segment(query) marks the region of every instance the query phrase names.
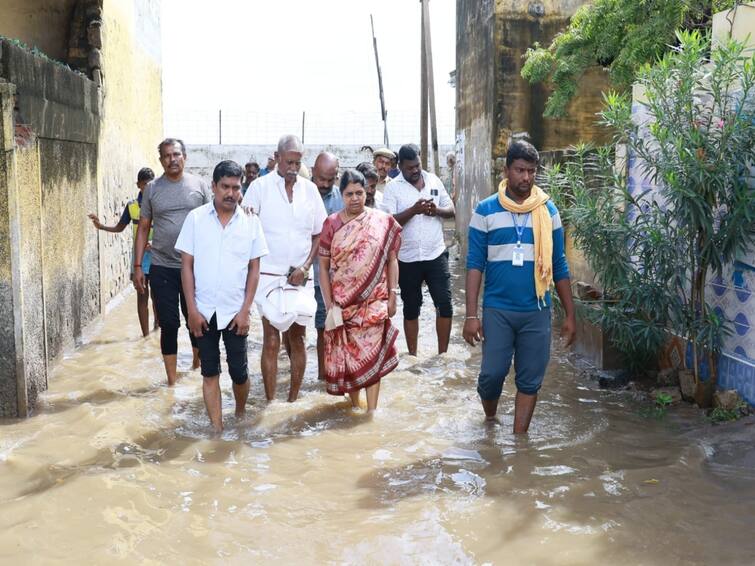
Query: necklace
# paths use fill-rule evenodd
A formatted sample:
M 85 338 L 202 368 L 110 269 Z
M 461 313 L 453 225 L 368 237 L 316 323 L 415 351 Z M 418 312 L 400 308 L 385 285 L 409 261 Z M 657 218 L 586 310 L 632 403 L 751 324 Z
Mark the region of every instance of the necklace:
M 362 214 L 362 212 L 356 213 L 358 214 L 350 215 L 345 209 L 344 211 L 344 215 L 346 222 L 348 222 L 354 219 Z

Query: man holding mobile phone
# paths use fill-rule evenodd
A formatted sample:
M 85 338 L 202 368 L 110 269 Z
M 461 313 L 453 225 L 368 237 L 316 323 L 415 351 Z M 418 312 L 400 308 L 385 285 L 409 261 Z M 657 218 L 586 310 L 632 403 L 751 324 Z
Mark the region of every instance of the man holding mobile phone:
M 403 304 L 404 330 L 409 353 L 416 356 L 419 328 L 418 320 L 422 303 L 422 284 L 426 283 L 436 309 L 436 328 L 439 354 L 447 351 L 450 337 L 452 314 L 450 274 L 443 233 L 443 219 L 453 218 L 455 214 L 454 206 L 439 177 L 422 170 L 417 145 L 408 144 L 401 147 L 398 153 L 398 164 L 401 174 L 386 186 L 381 208 L 392 215 L 403 227 L 401 247 L 398 254 L 399 266 L 399 284 Z

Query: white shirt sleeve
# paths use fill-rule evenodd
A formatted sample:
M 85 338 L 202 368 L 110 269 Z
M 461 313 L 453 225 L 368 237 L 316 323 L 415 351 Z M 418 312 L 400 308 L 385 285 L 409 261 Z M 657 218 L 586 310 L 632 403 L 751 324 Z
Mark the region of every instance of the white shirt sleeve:
M 257 217 L 253 216 L 251 219 L 250 231 L 252 236 L 252 242 L 249 260 L 252 260 L 267 255 L 269 252 L 262 228 L 261 223 Z
M 186 253 L 193 256 L 195 248 L 194 243 L 194 227 L 196 215 L 194 210 L 188 214 L 184 222 L 181 230 L 176 242 L 175 247 L 177 251 Z
M 323 200 L 318 191 L 316 186 L 312 185 L 313 191 L 313 195 L 312 195 L 315 205 L 315 211 L 312 231 L 312 235 L 315 236 L 320 234 L 324 223 L 327 218 L 327 212 L 324 205 Z
M 439 178 L 435 177 L 436 183 L 438 190 L 439 202 L 438 206 L 441 208 L 446 208 L 453 205 L 453 202 L 448 193 L 443 183 Z
M 244 207 L 251 207 L 256 214 L 260 214 L 261 196 L 261 192 L 259 189 L 258 179 L 249 185 L 241 204 Z
M 379 204 L 380 209 L 389 214 L 393 215 L 398 213 L 398 201 L 394 183 L 390 183 L 385 186 L 382 202 Z

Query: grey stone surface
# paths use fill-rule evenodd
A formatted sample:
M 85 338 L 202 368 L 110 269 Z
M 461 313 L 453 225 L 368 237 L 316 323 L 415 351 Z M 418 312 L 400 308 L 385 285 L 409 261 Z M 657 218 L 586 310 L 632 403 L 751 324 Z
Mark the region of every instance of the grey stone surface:
M 718 408 L 729 411 L 735 411 L 743 401 L 742 399 L 736 390 L 722 390 L 714 392 L 713 397 L 713 404 L 714 408 Z
M 662 387 L 671 386 L 678 386 L 679 382 L 678 370 L 674 368 L 667 368 L 658 372 L 656 379 L 657 384 Z
M 16 86 L 20 113 L 24 123 L 31 125 L 37 135 L 43 138 L 60 139 L 83 143 L 96 143 L 99 129 L 100 100 L 98 90 L 95 84 L 84 76 L 74 72 L 59 64 L 34 55 L 25 50 L 6 41 L 0 41 L 0 75 Z
M 678 373 L 679 383 L 680 389 L 683 397 L 686 401 L 693 402 L 695 401 L 696 384 L 694 374 L 691 370 L 680 370 Z

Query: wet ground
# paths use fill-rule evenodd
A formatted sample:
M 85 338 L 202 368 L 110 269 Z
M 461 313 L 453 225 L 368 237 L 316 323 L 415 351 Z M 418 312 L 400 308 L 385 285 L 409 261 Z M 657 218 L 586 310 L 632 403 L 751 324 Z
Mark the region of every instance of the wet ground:
M 662 421 L 642 415 L 649 402 L 629 391 L 604 391 L 567 363 L 554 338 L 555 351 L 528 438 L 511 436 L 513 384 L 508 382 L 501 403 L 501 426 L 485 426 L 474 388 L 480 353 L 462 343 L 458 317 L 449 354 L 436 356 L 431 309 L 424 308 L 419 359 L 403 355 L 399 369 L 382 381 L 379 410 L 372 420 L 325 392 L 317 381 L 313 348 L 300 401 L 285 403 L 287 379 L 279 380 L 278 401 L 266 406 L 258 370 L 261 336 L 258 318 L 253 325 L 249 356 L 254 372 L 248 419 L 234 422 L 229 377 L 222 376 L 226 432 L 213 439 L 204 410 L 199 373 L 186 370 L 177 388 L 165 388 L 157 334 L 139 339 L 133 294 L 86 334 L 83 345 L 56 364 L 36 416 L 0 427 L 0 562 L 243 564 L 257 563 L 302 564 L 750 564 L 755 563 L 755 464 L 752 420 L 713 428 L 690 406 L 676 407 Z M 190 365 L 188 338 L 182 333 L 179 369 Z M 457 292 L 457 309 L 463 311 L 463 296 Z

